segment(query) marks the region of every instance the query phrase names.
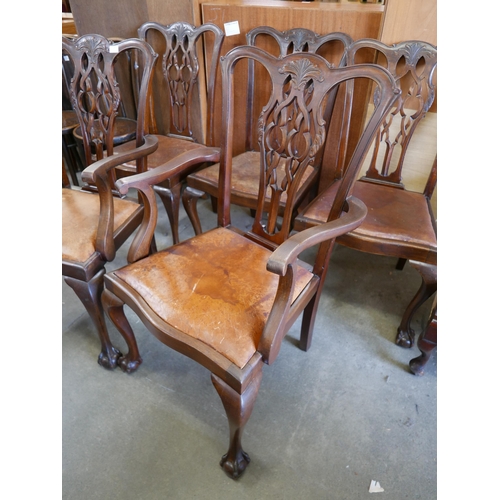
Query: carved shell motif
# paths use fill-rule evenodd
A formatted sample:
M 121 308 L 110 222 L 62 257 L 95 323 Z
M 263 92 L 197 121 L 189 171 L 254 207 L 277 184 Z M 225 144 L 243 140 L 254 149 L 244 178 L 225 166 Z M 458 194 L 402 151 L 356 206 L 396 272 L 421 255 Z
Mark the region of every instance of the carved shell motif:
M 76 47 L 79 51 L 83 51 L 87 56 L 91 65 L 96 65 L 98 61 L 98 57 L 106 50 L 108 42 L 104 38 L 86 37 L 82 37 L 76 45 Z
M 290 74 L 293 83 L 297 90 L 303 90 L 305 85 L 312 79 L 322 82 L 324 78 L 322 71 L 307 59 L 302 59 L 285 63 L 278 71 L 283 74 L 287 73 Z
M 306 43 L 316 42 L 317 35 L 309 30 L 302 29 L 300 30 L 290 30 L 286 32 L 285 40 L 290 43 L 292 41 L 294 48 L 294 52 L 302 52 Z

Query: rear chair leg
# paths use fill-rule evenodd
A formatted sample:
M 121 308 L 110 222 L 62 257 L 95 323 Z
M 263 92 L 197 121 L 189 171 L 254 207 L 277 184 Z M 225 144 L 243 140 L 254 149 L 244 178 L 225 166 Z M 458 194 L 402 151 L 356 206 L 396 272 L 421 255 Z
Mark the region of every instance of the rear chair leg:
M 242 475 L 250 461 L 250 458 L 247 453 L 243 451 L 241 444 L 241 440 L 244 428 L 251 414 L 257 396 L 261 381 L 262 375 L 262 364 L 259 364 L 254 375 L 244 391 L 240 394 L 221 379 L 212 373 L 211 377 L 212 381 L 221 399 L 227 415 L 230 433 L 229 448 L 226 454 L 221 459 L 220 464 L 226 473 L 233 479 L 237 479 Z
M 168 216 L 171 228 L 173 244 L 179 243 L 179 212 L 181 196 L 181 184 L 177 183 L 169 189 L 162 186 L 155 186 L 155 190 L 158 194 L 162 201 Z
M 124 302 L 107 289 L 103 291 L 102 302 L 107 315 L 116 327 L 126 342 L 129 350 L 125 356 L 121 355 L 117 362 L 121 369 L 127 373 L 131 373 L 137 370 L 142 361 L 134 334 L 126 317 L 123 310 Z
M 402 347 L 409 348 L 413 346 L 414 340 L 414 332 L 411 328 L 410 324 L 413 316 L 416 311 L 437 289 L 437 266 L 418 262 L 410 260 L 409 263 L 421 274 L 422 278 L 421 286 L 411 301 L 404 313 L 399 327 L 397 331 L 396 344 Z
M 117 365 L 117 361 L 121 354 L 111 343 L 107 329 L 105 318 L 101 301 L 101 295 L 103 290 L 103 286 L 105 270 L 101 269 L 91 280 L 87 282 L 69 277 L 64 277 L 65 282 L 72 288 L 85 307 L 97 330 L 101 343 L 101 352 L 98 358 L 98 364 L 107 369 L 114 369 Z
M 422 355 L 411 360 L 409 366 L 412 373 L 420 376 L 424 374 L 424 368 L 428 361 L 437 344 L 437 307 L 434 307 L 428 323 L 426 327 L 422 332 L 418 340 L 417 345 Z
M 184 208 L 190 220 L 194 230 L 195 234 L 198 235 L 202 233 L 202 229 L 197 210 L 197 200 L 205 194 L 201 191 L 197 190 L 188 186 L 185 189 L 182 196 L 182 200 Z
M 304 351 L 308 351 L 311 345 L 315 321 L 317 310 L 319 303 L 320 294 L 317 291 L 316 294 L 303 311 L 303 315 L 301 327 L 301 334 L 299 344 L 299 348 Z

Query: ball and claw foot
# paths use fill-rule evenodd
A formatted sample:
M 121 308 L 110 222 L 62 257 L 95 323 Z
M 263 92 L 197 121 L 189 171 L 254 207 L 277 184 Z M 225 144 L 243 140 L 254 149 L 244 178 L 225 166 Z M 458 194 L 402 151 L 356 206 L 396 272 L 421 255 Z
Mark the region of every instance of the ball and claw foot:
M 142 362 L 142 358 L 140 358 L 133 360 L 128 359 L 127 356 L 123 356 L 118 359 L 118 364 L 123 372 L 130 374 L 131 373 L 135 372 L 139 367 Z
M 423 376 L 425 372 L 424 367 L 425 364 L 427 360 L 424 355 L 418 357 L 411 360 L 409 364 L 410 371 L 415 375 L 418 376 Z
M 396 340 L 396 344 L 401 347 L 406 348 L 410 348 L 413 346 L 414 342 L 414 332 L 411 328 L 407 331 L 404 331 L 400 329 L 398 329 Z
M 123 355 L 120 351 L 113 347 L 109 349 L 103 349 L 99 355 L 98 360 L 98 364 L 104 368 L 110 370 L 116 368 L 119 358 Z
M 238 479 L 243 473 L 250 462 L 250 458 L 248 454 L 242 450 L 240 455 L 234 460 L 228 459 L 228 454 L 223 455 L 220 462 L 220 466 L 223 468 L 227 475 L 233 479 Z

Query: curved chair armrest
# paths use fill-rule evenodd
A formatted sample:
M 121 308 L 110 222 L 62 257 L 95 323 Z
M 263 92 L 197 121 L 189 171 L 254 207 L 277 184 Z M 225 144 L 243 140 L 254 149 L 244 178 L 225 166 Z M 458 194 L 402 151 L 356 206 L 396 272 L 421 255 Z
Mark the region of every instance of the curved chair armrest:
M 290 237 L 271 254 L 267 264 L 267 270 L 279 275 L 278 287 L 272 308 L 259 343 L 258 350 L 261 354 L 264 362 L 269 364 L 273 363 L 277 356 L 285 333 L 292 301 L 297 259 L 301 252 L 317 244 L 333 239 L 354 229 L 362 223 L 367 214 L 367 208 L 362 201 L 351 196 L 348 200 L 348 212 L 343 214 L 340 218 L 305 230 Z
M 156 185 L 179 173 L 188 167 L 199 163 L 210 162 L 218 162 L 220 158 L 220 148 L 209 147 L 205 147 L 195 150 L 188 151 L 182 154 L 160 166 L 145 172 L 132 176 L 120 179 L 116 183 L 117 188 L 121 194 L 126 194 L 130 188 L 135 188 L 141 190 L 148 186 Z
M 145 172 L 117 180 L 116 186 L 121 194 L 126 194 L 130 188 L 136 188 L 142 195 L 142 201 L 144 205 L 144 211 L 143 220 L 130 246 L 127 259 L 129 263 L 135 262 L 140 259 L 148 255 L 150 246 L 156 226 L 158 209 L 154 190 L 154 186 L 181 172 L 188 167 L 201 163 L 208 162 L 217 162 L 220 158 L 220 148 L 211 148 L 203 147 L 198 150 L 194 150 L 183 153 L 176 158 L 160 166 Z
M 365 204 L 357 198 L 351 196 L 347 201 L 349 208 L 348 212 L 343 214 L 340 218 L 329 222 L 318 225 L 295 234 L 282 243 L 272 254 L 269 259 L 267 265 L 267 270 L 281 276 L 285 276 L 288 266 L 294 262 L 303 251 L 311 247 L 324 241 L 338 237 L 357 228 L 363 221 L 367 214 L 367 209 Z
M 154 152 L 158 146 L 158 141 L 156 137 L 152 136 L 146 136 L 143 145 L 128 152 L 118 154 L 104 158 L 94 163 L 85 169 L 82 174 L 82 181 L 95 183 L 98 191 L 100 202 L 100 210 L 96 241 L 96 250 L 109 262 L 113 260 L 115 256 L 116 250 L 113 237 L 114 231 L 114 212 L 113 195 L 108 174 L 109 170 L 125 162 L 138 159 Z
M 158 141 L 157 136 L 149 135 L 144 137 L 144 144 L 129 151 L 115 154 L 109 157 L 104 158 L 88 166 L 82 173 L 82 181 L 96 184 L 98 176 L 105 180 L 107 178 L 106 174 L 110 169 L 118 166 L 124 163 L 129 162 L 150 154 L 157 150 L 158 146 Z

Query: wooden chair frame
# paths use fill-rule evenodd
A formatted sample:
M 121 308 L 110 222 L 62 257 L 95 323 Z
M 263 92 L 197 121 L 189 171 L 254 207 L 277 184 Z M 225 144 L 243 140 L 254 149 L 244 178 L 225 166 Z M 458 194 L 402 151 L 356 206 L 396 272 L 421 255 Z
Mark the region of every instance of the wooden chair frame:
M 187 166 L 184 171 L 176 173 L 155 188 L 163 203 L 169 219 L 174 243 L 179 243 L 178 224 L 182 185 L 186 176 L 204 164 L 220 160 L 219 156 L 212 147 L 214 93 L 219 60 L 224 34 L 216 24 L 207 23 L 197 27 L 184 22 L 178 22 L 166 25 L 148 21 L 139 28 L 138 33 L 140 39 L 147 40 L 154 32 L 166 44 L 160 61 L 163 78 L 163 85 L 167 90 L 169 103 L 166 114 L 169 118 L 169 132 L 164 135 L 157 134 L 156 121 L 151 123 L 150 132 L 156 135 L 159 141 L 159 148 L 149 159 L 149 168 L 157 168 L 188 151 L 197 151 L 200 163 Z M 204 74 L 197 52 L 197 45 L 208 34 L 213 35 L 214 40 L 210 67 L 207 72 L 206 103 L 206 141 L 196 135 L 193 126 L 193 95 L 198 86 L 200 74 Z M 122 169 L 122 176 L 135 173 L 135 166 L 132 162 Z M 125 151 L 131 145 L 122 145 L 117 151 Z
M 243 473 L 250 459 L 240 446 L 243 429 L 250 415 L 260 386 L 263 365 L 272 363 L 277 357 L 283 337 L 303 312 L 302 330 L 312 330 L 332 247 L 336 237 L 358 226 L 366 215 L 365 206 L 350 194 L 359 167 L 379 126 L 399 92 L 388 72 L 371 64 L 349 68 L 332 68 L 321 56 L 299 52 L 279 59 L 256 47 L 237 47 L 229 52 L 221 61 L 223 104 L 222 116 L 228 125 L 223 132 L 221 151 L 221 176 L 218 195 L 218 227 L 146 258 L 150 239 L 154 233 L 157 212 L 154 185 L 162 182 L 175 169 L 182 170 L 184 166 L 175 162 L 117 182 L 118 189 L 124 195 L 132 186 L 142 193 L 147 213 L 129 251 L 130 265 L 106 275 L 103 301 L 106 312 L 127 342 L 130 351 L 117 362 L 126 373 L 136 370 L 142 361 L 134 334 L 124 312 L 125 303 L 133 310 L 151 333 L 166 345 L 198 362 L 212 373 L 212 380 L 226 411 L 230 429 L 229 448 L 219 464 L 234 479 Z M 286 192 L 287 198 L 283 227 L 289 224 L 295 197 L 306 168 L 325 143 L 322 115 L 329 91 L 351 78 L 370 78 L 380 87 L 380 101 L 359 142 L 326 223 L 291 236 L 288 231 L 276 223 L 280 195 Z M 275 83 L 275 96 L 264 109 L 259 124 L 262 164 L 259 195 L 254 226 L 246 234 L 230 224 L 232 147 L 234 125 L 234 68 L 240 62 L 249 58 L 266 67 Z M 290 161 L 289 177 L 285 184 L 277 187 L 273 173 L 279 157 Z M 226 310 L 230 312 L 241 299 L 241 329 L 226 324 Z M 246 320 L 247 310 L 253 319 L 262 305 L 265 311 L 262 324 L 257 320 L 256 337 L 244 337 L 255 322 Z M 318 246 L 315 264 L 310 266 L 299 259 L 300 253 L 314 246 Z M 214 297 L 214 310 L 196 301 L 206 296 L 199 290 L 208 285 Z M 270 185 L 273 191 L 272 207 L 265 218 L 266 192 Z M 195 152 L 184 155 L 185 162 L 196 161 Z M 264 281 L 270 285 L 259 285 L 247 296 L 248 287 Z M 165 302 L 160 296 L 173 292 L 173 297 Z M 289 133 L 276 133 L 288 125 Z M 250 256 L 247 266 L 240 262 Z M 205 328 L 208 316 L 212 326 Z
M 75 292 L 87 310 L 97 330 L 101 343 L 101 351 L 97 363 L 106 368 L 114 368 L 121 353 L 112 345 L 108 334 L 101 302 L 105 264 L 115 258 L 116 251 L 140 224 L 144 211 L 144 206 L 129 200 L 116 199 L 113 195 L 115 168 L 124 162 L 134 160 L 143 170 L 146 156 L 157 148 L 156 139 L 144 135 L 144 113 L 147 105 L 149 83 L 156 55 L 149 45 L 139 40 L 126 40 L 114 45 L 112 51 L 110 41 L 99 35 L 85 35 L 72 40 L 62 39 L 63 52 L 72 59 L 74 68 L 69 87 L 69 94 L 83 134 L 84 148 L 90 154 L 92 144 L 96 153 L 96 159 L 82 174 L 82 180 L 92 182 L 98 193 L 85 192 L 80 189 L 63 189 L 63 246 L 62 273 L 66 282 Z M 143 57 L 142 87 L 139 100 L 135 147 L 125 154 L 113 155 L 113 133 L 120 100 L 120 90 L 115 78 L 114 65 L 117 55 L 128 50 L 139 50 Z M 83 246 L 94 249 L 84 254 L 80 250 Z M 95 219 L 89 220 L 90 214 L 95 214 Z
M 255 210 L 258 196 L 258 186 L 253 180 L 251 174 L 258 170 L 260 161 L 256 140 L 255 126 L 256 116 L 260 109 L 259 104 L 263 97 L 256 100 L 255 90 L 255 70 L 253 60 L 248 60 L 246 131 L 246 152 L 236 158 L 233 176 L 235 187 L 232 191 L 232 203 Z M 254 47 L 258 39 L 272 38 L 275 42 L 281 58 L 291 53 L 303 52 L 315 53 L 331 42 L 337 42 L 343 49 L 340 55 L 337 55 L 339 68 L 345 64 L 346 51 L 352 40 L 348 34 L 336 32 L 320 35 L 308 29 L 302 28 L 295 28 L 282 32 L 268 26 L 260 26 L 249 31 L 246 36 L 247 44 Z M 206 193 L 210 195 L 214 212 L 216 207 L 218 184 L 217 173 L 220 165 L 216 164 L 191 174 L 187 178 L 187 187 L 183 195 L 183 205 L 192 224 L 195 234 L 200 234 L 202 230 L 197 211 L 197 200 Z M 323 152 L 323 148 L 315 157 L 315 161 L 307 175 L 301 188 L 300 196 L 297 197 L 295 210 L 309 196 L 311 201 L 316 193 L 316 188 L 320 177 Z M 324 115 L 326 121 L 325 134 L 328 135 L 331 116 L 338 89 L 330 94 Z M 280 208 L 281 213 L 285 205 L 283 201 Z M 259 80 L 261 86 L 264 83 Z
M 433 162 L 423 193 L 407 191 L 403 183 L 403 169 L 406 155 L 416 128 L 429 110 L 435 98 L 434 78 L 437 65 L 437 48 L 428 43 L 419 41 L 408 41 L 389 46 L 377 40 L 359 39 L 349 47 L 347 55 L 347 66 L 355 65 L 358 52 L 365 49 L 376 51 L 379 58 L 377 64 L 384 65 L 404 91 L 382 124 L 375 139 L 371 159 L 366 173 L 354 186 L 354 194 L 366 203 L 369 209 L 369 216 L 358 229 L 337 239 L 338 243 L 358 250 L 375 254 L 398 257 L 398 270 L 408 261 L 422 276 L 421 286 L 407 307 L 397 330 L 396 343 L 403 347 L 412 347 L 414 340 L 414 332 L 411 327 L 411 321 L 415 312 L 437 289 L 437 227 L 431 204 L 431 199 L 437 182 L 437 157 Z M 311 227 L 327 219 L 329 202 L 334 198 L 337 185 L 343 174 L 343 165 L 339 164 L 336 171 L 336 180 L 299 214 L 295 221 L 295 229 L 300 230 Z M 311 343 L 311 338 L 302 338 L 301 347 L 307 350 Z M 390 127 L 393 123 L 398 124 L 395 131 Z M 401 227 L 403 219 L 406 225 Z M 376 103 L 377 96 L 375 92 L 374 97 Z

